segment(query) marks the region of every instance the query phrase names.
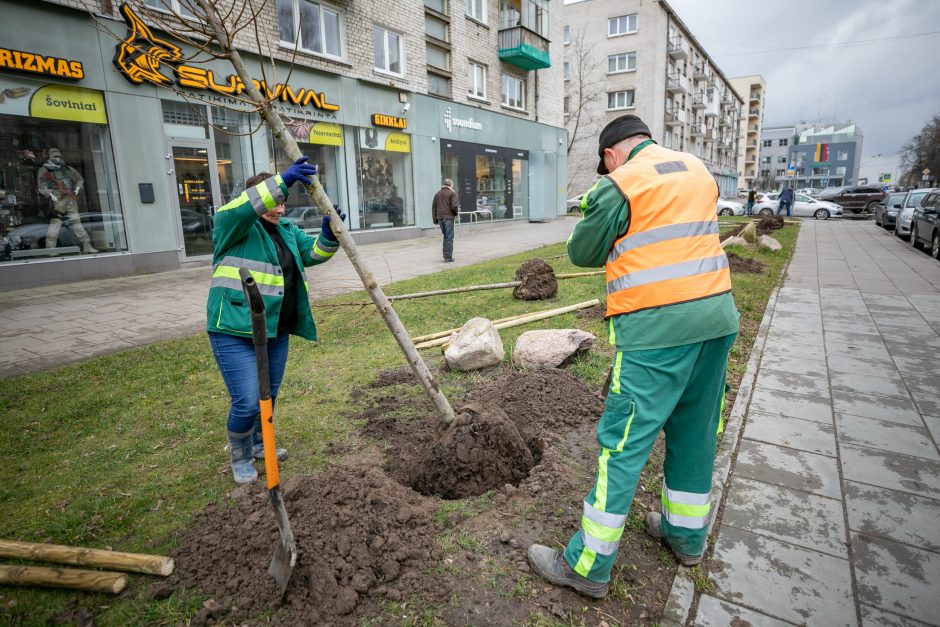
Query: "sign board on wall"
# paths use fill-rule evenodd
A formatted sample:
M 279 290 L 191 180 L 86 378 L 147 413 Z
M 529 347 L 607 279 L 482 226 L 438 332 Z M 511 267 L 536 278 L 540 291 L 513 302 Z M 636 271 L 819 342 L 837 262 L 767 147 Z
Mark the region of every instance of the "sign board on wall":
M 80 61 L 48 56 L 33 52 L 21 51 L 0 47 L 0 69 L 6 69 L 75 80 L 80 80 L 85 77 L 83 65 Z
M 60 84 L 45 84 L 31 80 L 5 77 L 3 83 L 4 88 L 0 93 L 4 95 L 0 105 L 0 114 L 100 124 L 108 124 L 104 96 L 101 91 Z
M 410 136 L 404 133 L 392 131 L 387 131 L 371 128 L 362 128 L 359 134 L 360 145 L 361 149 L 382 150 L 393 152 L 410 153 Z

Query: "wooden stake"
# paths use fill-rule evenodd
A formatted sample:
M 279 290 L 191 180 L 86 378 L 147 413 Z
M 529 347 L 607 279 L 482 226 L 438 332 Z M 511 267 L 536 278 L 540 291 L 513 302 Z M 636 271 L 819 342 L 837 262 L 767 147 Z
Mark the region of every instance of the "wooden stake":
M 494 323 L 495 329 L 501 329 L 513 327 L 577 310 L 601 304 L 597 298 L 592 300 L 569 306 L 532 313 L 499 323 Z M 429 348 L 446 344 L 449 342 L 449 336 L 426 341 L 415 345 L 417 349 Z
M 461 327 L 456 328 L 413 338 L 412 339 L 413 342 L 418 343 L 443 337 L 447 337 L 453 333 L 459 331 Z M 525 317 L 531 315 L 531 312 L 491 321 L 494 325 L 500 323 Z
M 0 557 L 17 558 L 42 562 L 110 568 L 115 570 L 167 576 L 173 572 L 174 560 L 168 557 L 58 545 L 33 543 L 0 539 Z
M 81 590 L 114 594 L 118 594 L 124 590 L 127 584 L 127 576 L 121 573 L 75 569 L 21 566 L 0 565 L 0 584 L 74 589 Z

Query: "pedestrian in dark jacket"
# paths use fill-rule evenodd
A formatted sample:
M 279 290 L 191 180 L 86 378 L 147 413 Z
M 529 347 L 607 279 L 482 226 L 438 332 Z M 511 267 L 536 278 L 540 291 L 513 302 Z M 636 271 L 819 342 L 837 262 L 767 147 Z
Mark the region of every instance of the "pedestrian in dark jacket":
M 786 211 L 786 216 L 790 216 L 793 203 L 794 193 L 791 188 L 784 188 L 781 192 L 778 198 L 778 207 L 776 215 L 780 215 L 784 211 Z
M 276 399 L 287 361 L 289 340 L 291 333 L 315 342 L 317 336 L 308 296 L 308 284 L 304 268 L 328 261 L 340 247 L 331 229 L 329 216 L 323 216 L 318 236 L 307 235 L 290 221 L 281 221 L 289 188 L 296 180 L 309 184 L 318 169 L 302 156 L 281 175 L 260 173 L 248 179 L 246 191 L 217 211 L 214 217 L 213 242 L 215 246 L 213 260 L 213 277 L 207 304 L 207 329 L 213 353 L 231 398 L 227 427 L 234 481 L 241 484 L 253 482 L 258 476 L 252 461 L 264 458 L 259 407 L 259 392 L 250 311 L 239 276 L 239 268 L 244 267 L 252 273 L 265 303 L 271 398 Z M 286 457 L 286 451 L 278 449 L 278 458 Z
M 753 208 L 757 198 L 757 194 L 755 190 L 751 189 L 748 193 L 747 198 L 747 206 L 746 215 L 751 216 L 753 212 Z
M 454 221 L 458 214 L 459 207 L 456 193 L 453 189 L 453 180 L 445 179 L 441 188 L 435 195 L 432 202 L 432 216 L 435 224 L 439 224 L 443 235 L 443 258 L 445 262 L 453 262 Z

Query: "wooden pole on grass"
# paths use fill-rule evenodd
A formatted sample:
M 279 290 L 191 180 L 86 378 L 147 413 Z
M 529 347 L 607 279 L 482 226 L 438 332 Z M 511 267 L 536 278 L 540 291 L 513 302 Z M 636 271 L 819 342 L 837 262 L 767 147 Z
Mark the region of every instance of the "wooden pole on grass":
M 0 565 L 0 584 L 26 586 L 36 586 L 56 588 L 63 588 L 117 594 L 125 589 L 128 579 L 125 574 L 112 572 L 62 568 Z
M 24 559 L 41 562 L 109 568 L 115 570 L 165 576 L 170 575 L 174 569 L 174 560 L 169 557 L 58 545 L 26 542 L 0 539 L 0 557 Z

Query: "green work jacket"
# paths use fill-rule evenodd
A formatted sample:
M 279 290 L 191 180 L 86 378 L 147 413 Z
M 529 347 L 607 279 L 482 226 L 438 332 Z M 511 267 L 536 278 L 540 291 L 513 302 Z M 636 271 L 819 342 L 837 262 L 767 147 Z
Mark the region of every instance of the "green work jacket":
M 288 190 L 279 174 L 247 190 L 215 212 L 213 228 L 213 276 L 207 304 L 207 331 L 248 337 L 252 335 L 250 310 L 239 276 L 239 267 L 245 267 L 250 271 L 257 284 L 265 305 L 267 337 L 276 337 L 284 290 L 284 280 L 275 245 L 260 222 L 261 216 L 286 198 Z M 339 248 L 339 244 L 325 237 L 322 232 L 315 237 L 305 233 L 292 223 L 283 220 L 277 225 L 282 238 L 291 251 L 298 270 L 297 319 L 289 332 L 315 342 L 317 335 L 308 296 L 309 288 L 304 268 L 322 263 L 331 258 Z

